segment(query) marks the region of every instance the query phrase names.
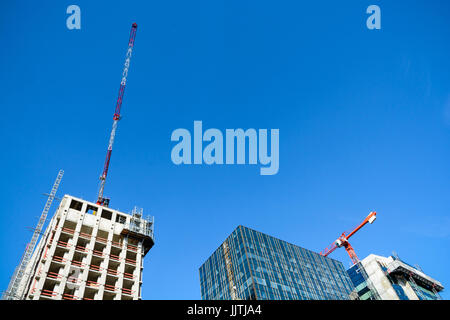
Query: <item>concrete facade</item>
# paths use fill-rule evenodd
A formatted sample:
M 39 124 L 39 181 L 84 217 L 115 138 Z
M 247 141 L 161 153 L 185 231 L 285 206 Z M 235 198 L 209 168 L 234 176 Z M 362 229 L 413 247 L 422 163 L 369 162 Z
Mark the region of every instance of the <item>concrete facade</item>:
M 438 292 L 444 289 L 441 283 L 428 276 L 421 271 L 392 256 L 385 257 L 372 254 L 360 261 L 371 283 L 372 291 L 370 289 L 358 270 L 358 266 L 354 265 L 348 272 L 356 288 L 360 300 L 367 300 L 377 296 L 377 299 L 386 300 L 435 300 L 440 299 Z
M 136 300 L 141 299 L 141 291 L 143 267 L 143 258 L 154 244 L 153 229 L 153 219 L 144 219 L 141 212 L 134 211 L 131 215 L 68 195 L 65 195 L 36 248 L 32 258 L 26 269 L 25 274 L 20 284 L 18 293 L 19 299 L 34 300 Z

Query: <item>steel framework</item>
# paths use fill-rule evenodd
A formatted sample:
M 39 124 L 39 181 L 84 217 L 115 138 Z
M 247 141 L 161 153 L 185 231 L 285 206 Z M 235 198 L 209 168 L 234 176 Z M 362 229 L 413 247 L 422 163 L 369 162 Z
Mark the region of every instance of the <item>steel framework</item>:
M 4 300 L 14 300 L 21 299 L 17 292 L 20 284 L 25 274 L 26 268 L 31 258 L 39 237 L 40 236 L 47 217 L 47 215 L 54 199 L 60 183 L 62 179 L 64 172 L 63 170 L 60 170 L 54 183 L 38 222 L 37 226 L 34 230 L 33 235 L 31 241 L 27 245 L 23 255 L 18 266 L 15 270 L 13 275 L 10 281 L 8 288 L 1 298 Z
M 111 155 L 118 123 L 121 118 L 121 108 L 125 89 L 126 85 L 128 72 L 133 48 L 137 29 L 137 24 L 133 23 L 131 28 L 125 62 L 124 67 L 122 74 L 122 78 L 116 103 L 115 111 L 113 117 L 113 123 L 108 146 L 106 157 L 104 165 L 103 171 L 100 177 L 100 186 L 97 199 L 97 204 L 107 206 L 109 205 L 109 199 L 103 197 L 104 189 L 108 172 Z

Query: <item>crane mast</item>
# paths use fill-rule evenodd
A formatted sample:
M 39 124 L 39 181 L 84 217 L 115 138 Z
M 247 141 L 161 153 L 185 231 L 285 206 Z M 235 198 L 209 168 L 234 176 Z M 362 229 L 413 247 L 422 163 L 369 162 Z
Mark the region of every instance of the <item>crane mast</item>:
M 113 123 L 110 137 L 105 161 L 103 171 L 100 177 L 100 184 L 97 201 L 97 204 L 107 206 L 109 205 L 109 199 L 103 197 L 104 189 L 108 172 L 111 155 L 118 123 L 121 118 L 121 109 L 127 78 L 133 48 L 137 29 L 137 24 L 133 23 L 131 28 L 125 62 L 120 86 L 114 114 L 113 117 Z

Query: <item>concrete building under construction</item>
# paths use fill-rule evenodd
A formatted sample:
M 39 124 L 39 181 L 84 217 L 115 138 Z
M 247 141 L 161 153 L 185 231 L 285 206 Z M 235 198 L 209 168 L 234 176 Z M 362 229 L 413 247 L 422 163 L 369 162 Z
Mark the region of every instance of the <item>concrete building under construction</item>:
M 141 211 L 136 209 L 130 214 L 125 213 L 71 196 L 65 195 L 37 245 L 14 294 L 14 299 L 35 300 L 134 300 L 141 299 L 141 291 L 143 267 L 143 258 L 154 244 L 153 227 L 153 218 L 144 218 Z
M 419 267 L 414 267 L 403 261 L 395 254 L 389 257 L 384 257 L 372 254 L 353 266 L 347 271 L 356 289 L 355 291 L 356 295 L 351 296 L 355 299 L 366 300 L 435 300 L 441 299 L 439 294 L 444 288 L 442 284 L 438 281 L 425 274 Z
M 12 277 L 7 290 L 3 294 L 2 298 L 7 300 L 24 299 L 40 300 L 45 299 L 98 300 L 129 300 L 141 298 L 143 258 L 154 244 L 153 229 L 153 218 L 143 218 L 142 211 L 133 210 L 132 214 L 126 214 L 109 208 L 110 199 L 103 196 L 118 124 L 121 117 L 121 110 L 137 28 L 137 24 L 133 23 L 131 27 L 125 61 L 113 118 L 113 123 L 102 173 L 100 177 L 100 185 L 96 203 L 65 195 L 44 233 L 42 233 L 51 206 L 62 178 L 64 171 L 59 172 L 31 240 L 28 244 L 19 264 Z

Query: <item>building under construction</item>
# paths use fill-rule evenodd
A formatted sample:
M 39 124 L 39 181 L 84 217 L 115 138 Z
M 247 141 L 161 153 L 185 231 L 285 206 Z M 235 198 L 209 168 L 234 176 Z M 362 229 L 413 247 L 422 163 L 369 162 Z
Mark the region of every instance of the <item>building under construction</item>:
M 49 224 L 26 267 L 24 272 L 15 289 L 9 288 L 5 299 L 43 300 L 134 300 L 141 299 L 141 292 L 143 265 L 143 258 L 154 244 L 153 227 L 153 219 L 149 217 L 144 218 L 141 210 L 134 209 L 130 215 L 71 196 L 65 195 Z
M 343 233 L 329 246 L 319 254 L 242 226 L 235 229 L 232 233 L 200 268 L 200 282 L 202 299 L 232 300 L 249 299 L 290 300 L 317 299 L 332 300 L 345 299 L 360 300 L 441 300 L 440 293 L 444 288 L 440 282 L 427 275 L 418 267 L 413 267 L 401 260 L 395 255 L 387 258 L 371 254 L 363 260 L 359 259 L 348 240 L 365 226 L 374 222 L 378 214 L 373 210 L 364 220 L 355 227 Z M 346 273 L 341 262 L 329 258 L 330 254 L 340 247 L 345 248 L 353 264 Z
M 60 171 L 52 189 L 31 240 L 27 246 L 19 264 L 10 281 L 8 288 L 1 298 L 9 300 L 23 299 L 42 300 L 46 299 L 93 300 L 132 300 L 141 298 L 143 258 L 154 244 L 153 230 L 154 224 L 153 218 L 144 218 L 141 210 L 134 209 L 132 213 L 128 214 L 109 208 L 110 199 L 104 197 L 104 190 L 119 120 L 121 119 L 121 108 L 138 24 L 132 23 L 124 66 L 113 118 L 113 123 L 102 173 L 100 177 L 100 185 L 96 202 L 91 202 L 67 195 L 62 199 L 56 212 L 43 232 L 47 220 L 47 216 L 64 172 Z
M 389 257 L 383 257 L 372 254 L 360 261 L 360 265 L 353 265 L 348 271 L 350 277 L 356 288 L 354 299 L 367 300 L 371 299 L 382 300 L 439 300 L 441 299 L 439 294 L 444 288 L 440 282 L 425 274 L 418 266 L 414 267 L 403 261 L 395 254 Z M 366 276 L 361 273 L 364 272 Z
M 372 254 L 362 260 L 359 259 L 348 240 L 366 225 L 371 224 L 376 220 L 377 213 L 373 211 L 358 225 L 350 231 L 344 232 L 328 247 L 321 252 L 321 255 L 326 256 L 330 255 L 333 251 L 341 247 L 345 248 L 353 264 L 348 271 L 348 273 L 356 289 L 350 294 L 350 298 L 354 300 L 437 300 L 441 299 L 439 294 L 444 288 L 440 282 L 435 280 L 427 275 L 417 267 L 413 267 L 401 260 L 395 255 L 388 258 L 383 257 Z

